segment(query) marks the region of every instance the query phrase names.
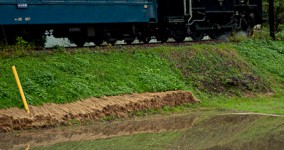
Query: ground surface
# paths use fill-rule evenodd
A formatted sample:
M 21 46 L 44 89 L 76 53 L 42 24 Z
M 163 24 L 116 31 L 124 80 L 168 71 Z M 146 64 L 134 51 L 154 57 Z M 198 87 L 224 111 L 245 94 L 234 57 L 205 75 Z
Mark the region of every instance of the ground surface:
M 281 149 L 284 145 L 284 119 L 280 115 L 284 115 L 283 95 L 284 91 L 284 56 L 284 41 L 246 40 L 240 43 L 200 44 L 195 44 L 191 46 L 167 46 L 143 48 L 134 47 L 130 48 L 115 48 L 109 47 L 105 50 L 99 49 L 85 49 L 70 51 L 59 47 L 53 51 L 41 52 L 25 51 L 22 45 L 15 46 L 11 50 L 1 51 L 0 68 L 0 110 L 0 149 L 36 148 L 41 149 L 143 149 L 270 149 Z M 30 104 L 31 114 L 25 114 L 11 70 L 12 65 L 17 66 L 28 103 Z M 172 90 L 182 90 L 191 91 L 203 102 L 196 104 L 187 103 L 196 101 L 190 92 Z M 176 113 L 185 113 L 185 116 L 169 116 L 163 115 Z M 152 118 L 153 114 L 163 114 L 162 116 Z M 161 91 L 171 91 L 173 92 L 150 93 L 144 92 L 159 92 Z M 146 93 L 142 94 L 124 95 L 131 93 Z M 247 112 L 264 113 L 269 114 L 253 114 Z M 241 114 L 233 114 L 237 112 L 245 112 Z M 91 97 L 103 97 L 89 99 Z
M 181 91 L 168 91 L 170 92 L 148 93 L 117 96 L 97 98 L 93 98 L 82 101 L 78 101 L 73 103 L 63 104 L 46 104 L 42 106 L 30 106 L 31 113 L 27 114 L 23 109 L 16 108 L 12 108 L 4 110 L 0 110 L 0 131 L 5 132 L 15 130 L 20 130 L 36 128 L 44 128 L 55 127 L 61 125 L 68 125 L 73 124 L 84 123 L 90 121 L 102 119 L 104 117 L 123 117 L 127 116 L 129 112 L 137 111 L 147 109 L 160 108 L 164 106 L 174 106 L 192 102 L 198 102 L 198 100 L 193 96 L 191 92 Z
M 235 113 L 215 111 L 203 112 L 200 111 L 181 114 L 169 115 L 158 115 L 139 118 L 130 118 L 122 120 L 118 120 L 113 122 L 94 122 L 88 125 L 63 127 L 44 130 L 28 130 L 20 132 L 6 133 L 1 133 L 0 149 L 19 149 L 23 148 L 30 149 L 93 149 L 147 149 L 243 149 L 281 149 L 284 145 L 284 120 L 283 116 L 276 115 L 249 113 Z

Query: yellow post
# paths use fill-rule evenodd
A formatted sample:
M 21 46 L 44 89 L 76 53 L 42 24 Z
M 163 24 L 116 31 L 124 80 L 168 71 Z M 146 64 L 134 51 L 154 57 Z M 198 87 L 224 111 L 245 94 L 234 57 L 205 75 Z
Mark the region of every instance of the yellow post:
M 19 79 L 16 69 L 16 67 L 14 66 L 12 66 L 12 69 L 16 82 L 21 96 L 23 104 L 24 104 L 24 107 L 27 113 L 30 113 L 26 99 Z

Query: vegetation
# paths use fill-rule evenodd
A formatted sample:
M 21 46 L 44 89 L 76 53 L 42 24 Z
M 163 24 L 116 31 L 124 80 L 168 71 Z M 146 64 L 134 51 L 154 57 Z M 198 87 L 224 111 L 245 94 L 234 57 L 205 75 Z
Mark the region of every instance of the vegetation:
M 275 23 L 276 39 L 279 40 L 284 40 L 284 0 L 275 0 L 274 3 L 274 8 Z M 269 5 L 268 0 L 263 0 L 263 17 L 268 21 L 269 17 L 268 19 L 269 10 L 268 9 Z M 268 22 L 263 25 L 266 27 L 268 26 Z
M 190 50 L 185 48 L 181 48 L 180 50 L 173 50 L 168 53 L 164 54 L 164 57 L 174 64 L 182 73 L 185 78 L 185 82 L 193 87 L 203 92 L 213 94 L 233 95 L 237 95 L 241 96 L 247 92 L 266 92 L 270 91 L 269 86 L 260 76 L 260 75 L 251 65 L 241 58 L 232 47 L 232 45 L 224 44 L 219 44 L 217 45 L 202 45 L 194 46 L 190 47 Z
M 94 96 L 99 97 L 105 95 L 116 95 L 137 92 L 139 93 L 182 89 L 192 91 L 202 102 L 198 104 L 186 104 L 181 106 L 171 107 L 166 106 L 160 109 L 153 109 L 134 112 L 130 115 L 142 116 L 154 114 L 165 114 L 186 112 L 193 113 L 202 113 L 192 128 L 184 130 L 158 133 L 145 133 L 121 137 L 91 141 L 69 142 L 60 143 L 47 147 L 38 147 L 38 149 L 65 149 L 69 148 L 86 149 L 172 149 L 178 148 L 183 149 L 227 149 L 232 146 L 241 149 L 260 149 L 252 146 L 268 146 L 273 149 L 278 149 L 283 146 L 284 132 L 283 119 L 279 117 L 263 116 L 259 117 L 253 116 L 230 118 L 214 115 L 214 113 L 243 111 L 284 115 L 284 105 L 283 101 L 284 93 L 284 41 L 272 41 L 265 39 L 247 39 L 237 43 L 203 44 L 176 47 L 166 46 L 141 49 L 142 48 L 120 48 L 101 51 L 99 48 L 95 50 L 83 49 L 72 52 L 57 46 L 54 51 L 41 52 L 25 51 L 21 49 L 4 51 L 5 55 L 1 55 L 0 64 L 0 108 L 21 107 L 21 102 L 11 70 L 12 65 L 16 64 L 29 104 L 36 105 L 52 102 L 57 103 L 66 103 Z M 116 118 L 108 115 L 104 120 L 108 121 Z
M 99 97 L 105 95 L 116 95 L 136 92 L 140 93 L 150 91 L 158 91 L 175 90 L 184 88 L 185 86 L 178 71 L 170 69 L 168 62 L 150 53 L 137 52 L 100 52 L 85 50 L 72 53 L 53 52 L 49 54 L 37 54 L 37 56 L 28 56 L 1 59 L 0 98 L 0 108 L 19 107 L 20 102 L 19 96 L 12 72 L 11 71 L 11 66 L 16 65 L 23 87 L 25 93 L 29 104 L 37 105 L 49 102 L 58 103 L 64 103 L 86 98 L 91 97 Z
M 283 31 L 284 19 L 284 0 L 279 0 L 275 2 L 275 8 L 276 24 L 276 30 L 279 32 Z
M 117 95 L 121 94 L 176 90 L 180 89 L 193 91 L 203 102 L 196 107 L 204 107 L 210 109 L 232 109 L 283 114 L 283 101 L 282 101 L 284 85 L 284 59 L 283 55 L 284 51 L 284 43 L 280 41 L 254 40 L 247 40 L 242 42 L 234 44 L 201 44 L 190 46 L 185 46 L 177 47 L 167 46 L 141 49 L 139 48 L 108 50 L 107 51 L 83 49 L 73 52 L 66 51 L 64 48 L 58 47 L 53 51 L 41 52 L 35 52 L 18 50 L 12 51 L 5 51 L 6 55 L 2 55 L 0 70 L 0 108 L 18 107 L 22 107 L 19 94 L 11 70 L 11 66 L 16 65 L 23 87 L 25 93 L 29 104 L 34 105 L 39 105 L 45 103 L 66 103 L 90 97 L 99 97 L 105 95 Z M 270 108 L 265 108 L 265 103 L 271 103 Z

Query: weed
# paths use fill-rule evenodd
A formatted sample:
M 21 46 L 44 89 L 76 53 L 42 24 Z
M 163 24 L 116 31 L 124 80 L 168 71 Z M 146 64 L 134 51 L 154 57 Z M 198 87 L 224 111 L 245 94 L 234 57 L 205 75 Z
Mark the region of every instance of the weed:
M 8 45 L 2 44 L 0 51 L 0 55 L 2 58 L 17 57 L 21 57 L 29 55 L 32 51 L 31 50 L 35 49 L 35 47 L 34 45 L 29 43 L 26 41 L 21 37 L 17 37 L 16 40 L 16 44 L 14 45 Z
M 69 123 L 72 125 L 80 125 L 80 121 L 76 119 L 71 119 L 70 121 L 69 119 Z

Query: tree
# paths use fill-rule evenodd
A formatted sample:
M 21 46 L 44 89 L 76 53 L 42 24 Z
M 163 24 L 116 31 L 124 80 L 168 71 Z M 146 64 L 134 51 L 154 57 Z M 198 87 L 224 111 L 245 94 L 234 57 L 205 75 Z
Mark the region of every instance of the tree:
M 269 19 L 270 33 L 271 38 L 274 40 L 276 39 L 275 34 L 275 20 L 274 5 L 274 0 L 269 0 L 269 10 L 268 8 L 269 15 Z
M 282 26 L 280 25 L 284 25 L 284 0 L 279 0 L 275 2 L 275 28 L 277 32 L 282 32 L 280 31 L 284 29 L 280 27 Z

